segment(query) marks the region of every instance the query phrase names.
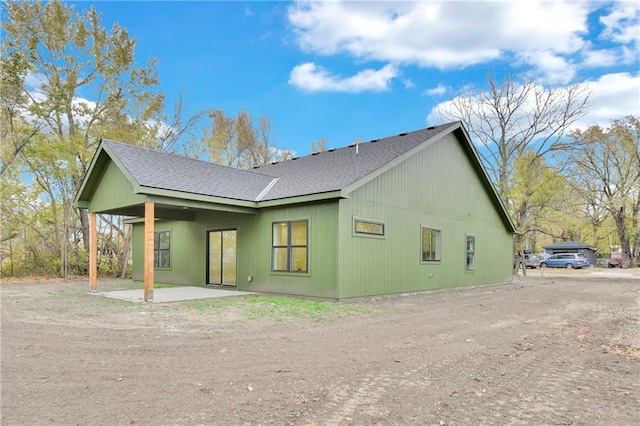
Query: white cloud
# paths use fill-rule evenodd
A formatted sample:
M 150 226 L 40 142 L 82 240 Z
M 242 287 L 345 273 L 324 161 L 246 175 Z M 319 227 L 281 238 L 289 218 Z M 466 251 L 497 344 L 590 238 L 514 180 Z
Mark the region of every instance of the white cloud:
M 608 50 L 591 50 L 585 54 L 583 64 L 587 67 L 606 67 L 613 66 L 617 65 L 618 55 L 614 51 Z
M 384 91 L 388 89 L 392 79 L 398 76 L 398 72 L 395 66 L 389 64 L 378 70 L 368 69 L 359 72 L 351 77 L 344 78 L 331 74 L 323 68 L 313 63 L 304 63 L 293 68 L 290 75 L 289 83 L 305 91 L 312 92 L 331 91 L 340 92 L 357 93 L 367 91 Z
M 621 73 L 605 74 L 594 81 L 585 82 L 592 91 L 588 113 L 577 126 L 584 129 L 590 125 L 597 124 L 603 127 L 608 127 L 613 119 L 619 119 L 631 114 L 640 118 L 640 74 Z
M 539 71 L 545 81 L 551 84 L 566 84 L 574 80 L 576 74 L 575 67 L 563 57 L 559 56 L 548 50 L 543 51 L 533 51 L 523 54 L 523 58 L 535 68 Z
M 402 82 L 405 88 L 407 89 L 411 89 L 416 87 L 415 83 L 410 79 L 402 79 Z
M 600 22 L 606 27 L 602 34 L 605 38 L 609 38 L 617 42 L 625 44 L 634 43 L 637 45 L 640 40 L 640 4 L 636 1 L 625 1 L 614 4 L 610 14 L 601 17 Z
M 402 2 L 386 3 L 380 2 L 300 1 L 289 8 L 288 17 L 294 27 L 300 46 L 306 51 L 328 55 L 346 53 L 358 59 L 386 61 L 397 64 L 415 64 L 422 67 L 433 67 L 441 69 L 461 68 L 502 58 L 512 58 L 546 70 L 545 65 L 555 75 L 562 62 L 566 62 L 562 57 L 574 54 L 587 46 L 581 35 L 587 32 L 587 18 L 593 6 L 590 2 L 560 1 L 550 2 L 537 1 L 517 2 Z M 544 63 L 539 63 L 541 52 L 545 54 Z
M 500 51 L 487 44 L 468 46 L 458 19 L 452 16 L 459 14 L 458 7 L 451 7 L 448 3 L 416 2 L 401 2 L 393 3 L 371 2 L 300 2 L 289 8 L 289 19 L 295 28 L 301 48 L 309 51 L 329 55 L 345 52 L 357 58 L 388 61 L 398 63 L 414 63 L 424 66 L 433 66 L 444 68 L 476 63 L 498 58 Z M 470 3 L 468 9 L 477 9 L 480 4 Z M 479 21 L 475 17 L 472 22 Z
M 440 96 L 446 93 L 447 89 L 444 85 L 440 84 L 439 85 L 433 88 L 425 90 L 424 93 L 425 95 L 434 96 Z
M 640 117 L 640 74 L 621 73 L 605 74 L 596 80 L 579 83 L 591 91 L 586 115 L 574 124 L 576 128 L 583 129 L 596 124 L 602 127 L 608 127 L 613 119 L 619 119 L 629 115 Z M 450 99 L 435 106 L 428 115 L 426 121 L 430 124 L 437 124 L 442 122 L 438 110 L 452 111 L 452 103 Z

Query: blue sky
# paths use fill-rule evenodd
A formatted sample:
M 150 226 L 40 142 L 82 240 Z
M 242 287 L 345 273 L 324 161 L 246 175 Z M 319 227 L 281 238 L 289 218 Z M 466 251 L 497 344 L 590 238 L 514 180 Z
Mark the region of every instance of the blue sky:
M 614 2 L 566 1 L 400 2 L 359 1 L 289 2 L 197 1 L 185 2 L 141 1 L 74 3 L 77 10 L 93 4 L 102 14 L 105 27 L 117 21 L 137 40 L 136 59 L 143 64 L 150 57 L 159 57 L 160 88 L 172 101 L 182 89 L 189 113 L 208 108 L 222 109 L 231 116 L 244 107 L 255 116 L 268 115 L 276 129 L 273 135 L 279 147 L 294 150 L 298 156 L 309 153 L 311 143 L 325 137 L 330 148 L 351 144 L 356 137 L 364 141 L 440 123 L 435 108 L 465 87 L 484 90 L 487 73 L 531 76 L 558 87 L 574 83 L 588 84 L 592 91 L 591 106 L 580 125 L 598 124 L 606 126 L 613 120 L 630 114 L 640 116 L 639 46 L 640 42 L 640 3 L 636 1 Z

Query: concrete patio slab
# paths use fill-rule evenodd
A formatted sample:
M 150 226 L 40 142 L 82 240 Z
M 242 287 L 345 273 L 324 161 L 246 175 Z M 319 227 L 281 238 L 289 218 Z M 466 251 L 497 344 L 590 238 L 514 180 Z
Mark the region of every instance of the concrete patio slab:
M 250 295 L 255 293 L 227 289 L 186 286 L 163 288 L 154 289 L 153 294 L 153 303 L 159 303 L 172 302 L 190 300 Z M 91 293 L 99 296 L 122 300 L 132 302 L 144 302 L 144 289 L 135 289 L 133 290 L 120 290 Z

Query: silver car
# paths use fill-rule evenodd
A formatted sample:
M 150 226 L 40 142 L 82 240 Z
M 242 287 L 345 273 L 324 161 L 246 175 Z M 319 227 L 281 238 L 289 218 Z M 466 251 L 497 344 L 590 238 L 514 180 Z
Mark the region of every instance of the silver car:
M 540 267 L 570 268 L 582 268 L 589 267 L 590 263 L 588 259 L 584 254 L 578 253 L 557 253 L 542 261 L 541 260 Z

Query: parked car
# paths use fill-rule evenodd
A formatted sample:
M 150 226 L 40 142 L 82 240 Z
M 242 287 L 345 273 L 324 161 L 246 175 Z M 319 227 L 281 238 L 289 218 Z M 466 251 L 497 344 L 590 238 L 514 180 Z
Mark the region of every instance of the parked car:
M 541 261 L 539 257 L 533 254 L 524 253 L 524 260 L 526 268 L 532 268 L 534 269 L 539 267 Z M 518 257 L 516 254 L 514 257 L 513 264 L 514 268 L 515 268 L 518 261 Z
M 613 257 L 608 261 L 607 266 L 609 268 L 622 268 L 624 267 L 624 263 L 622 258 L 620 257 Z
M 541 265 L 541 261 L 540 258 L 533 254 L 525 254 L 524 257 L 525 263 L 525 267 L 534 269 L 539 267 Z
M 557 253 L 542 261 L 539 266 L 544 267 L 567 268 L 580 268 L 589 267 L 590 265 L 588 258 L 584 254 L 578 253 Z

